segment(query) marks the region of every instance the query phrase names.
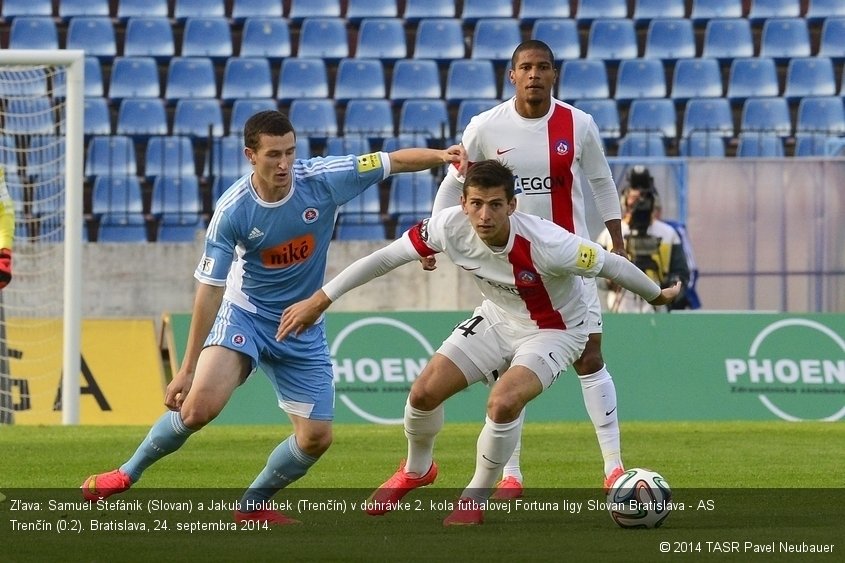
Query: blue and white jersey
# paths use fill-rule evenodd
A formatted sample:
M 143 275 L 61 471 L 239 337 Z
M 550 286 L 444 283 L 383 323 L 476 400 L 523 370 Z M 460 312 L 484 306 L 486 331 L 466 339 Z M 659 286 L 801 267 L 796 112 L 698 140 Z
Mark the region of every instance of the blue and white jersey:
M 367 188 L 385 179 L 390 173 L 389 156 L 381 152 L 356 157 L 352 155 L 320 157 L 295 161 L 292 170 L 292 187 L 284 200 L 272 203 L 261 200 L 251 182 L 251 173 L 240 178 L 221 195 L 206 233 L 204 253 L 193 275 L 199 282 L 216 286 L 226 286 L 224 298 L 248 312 L 277 320 L 286 306 L 308 297 L 322 286 L 326 268 L 327 255 L 339 207 Z

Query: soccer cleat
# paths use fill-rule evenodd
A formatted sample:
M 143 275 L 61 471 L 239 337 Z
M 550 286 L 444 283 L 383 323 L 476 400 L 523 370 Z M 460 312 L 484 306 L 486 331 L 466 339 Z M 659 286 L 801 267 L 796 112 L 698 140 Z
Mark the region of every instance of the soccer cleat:
M 234 511 L 234 518 L 236 523 L 241 524 L 248 522 L 254 522 L 265 523 L 271 526 L 283 526 L 295 524 L 300 524 L 301 522 L 295 519 L 286 516 L 280 512 L 274 510 L 264 509 L 251 512 Z
M 483 523 L 483 515 L 482 504 L 475 500 L 467 497 L 463 497 L 458 500 L 454 509 L 443 521 L 443 526 L 470 525 L 479 525 Z
M 604 484 L 604 493 L 608 494 L 615 481 L 626 471 L 620 466 L 614 469 L 609 476 L 605 479 Z
M 104 499 L 114 494 L 123 492 L 130 488 L 132 482 L 129 476 L 123 473 L 119 468 L 110 472 L 92 475 L 87 478 L 81 486 L 82 494 L 85 500 L 92 502 Z
M 416 488 L 429 485 L 435 481 L 438 473 L 437 465 L 433 462 L 427 473 L 419 478 L 413 478 L 404 471 L 405 463 L 403 459 L 399 468 L 392 476 L 370 495 L 366 503 L 366 512 L 370 515 L 382 515 L 394 509 L 402 498 L 410 491 Z
M 520 498 L 523 494 L 523 487 L 520 481 L 515 476 L 509 476 L 497 483 L 491 498 L 495 500 L 506 500 Z

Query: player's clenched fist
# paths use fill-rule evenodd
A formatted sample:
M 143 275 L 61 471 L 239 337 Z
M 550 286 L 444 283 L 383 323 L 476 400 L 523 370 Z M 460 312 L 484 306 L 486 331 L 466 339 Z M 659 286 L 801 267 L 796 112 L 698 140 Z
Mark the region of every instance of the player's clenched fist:
M 10 249 L 5 248 L 0 250 L 0 289 L 6 287 L 12 278 L 12 253 Z

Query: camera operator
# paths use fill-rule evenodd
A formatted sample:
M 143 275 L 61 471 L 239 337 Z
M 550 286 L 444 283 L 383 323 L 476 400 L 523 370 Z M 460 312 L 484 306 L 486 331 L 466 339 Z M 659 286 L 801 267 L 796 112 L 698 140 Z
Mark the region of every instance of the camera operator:
M 673 227 L 657 218 L 659 207 L 659 201 L 653 178 L 647 168 L 641 165 L 633 166 L 628 178 L 628 184 L 622 194 L 622 208 L 623 212 L 622 233 L 625 239 L 629 259 L 664 289 L 677 281 L 681 281 L 686 289 L 690 278 L 690 272 L 680 237 Z M 654 307 L 636 295 L 609 284 L 607 301 L 608 309 L 613 312 L 655 312 L 655 310 L 667 310 L 666 307 Z M 609 235 L 606 229 L 599 235 L 597 242 L 608 248 L 611 243 Z M 676 301 L 680 302 L 684 299 L 683 290 Z

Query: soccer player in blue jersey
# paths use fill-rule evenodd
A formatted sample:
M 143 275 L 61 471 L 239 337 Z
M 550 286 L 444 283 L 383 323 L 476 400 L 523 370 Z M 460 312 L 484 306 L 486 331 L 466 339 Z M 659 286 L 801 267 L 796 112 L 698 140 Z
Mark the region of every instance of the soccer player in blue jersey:
M 151 464 L 182 446 L 189 436 L 213 420 L 222 410 L 231 395 L 260 364 L 275 388 L 279 406 L 292 420 L 293 433 L 273 450 L 266 465 L 243 495 L 234 517 L 238 522 L 255 520 L 281 526 L 297 522 L 270 508 L 272 495 L 304 475 L 331 444 L 334 394 L 332 369 L 323 322 L 279 343 L 274 338 L 282 311 L 288 306 L 310 296 L 323 285 L 327 256 L 339 206 L 394 173 L 410 172 L 465 161 L 465 151 L 456 145 L 444 150 L 409 148 L 387 153 L 295 159 L 296 132 L 285 114 L 271 110 L 252 115 L 244 126 L 245 155 L 254 170 L 236 181 L 219 199 L 206 234 L 204 253 L 194 274 L 198 284 L 186 351 L 182 366 L 166 389 L 165 403 L 169 410 L 155 423 L 132 457 L 116 470 L 88 477 L 81 487 L 84 498 L 93 501 L 127 490 Z

